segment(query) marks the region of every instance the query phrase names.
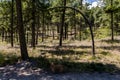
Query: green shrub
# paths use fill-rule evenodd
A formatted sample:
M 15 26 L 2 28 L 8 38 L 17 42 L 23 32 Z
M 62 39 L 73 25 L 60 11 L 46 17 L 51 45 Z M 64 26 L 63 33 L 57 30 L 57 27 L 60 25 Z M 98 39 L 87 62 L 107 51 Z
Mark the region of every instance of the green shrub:
M 107 27 L 100 27 L 100 28 L 96 30 L 94 34 L 95 36 L 95 38 L 99 39 L 104 38 L 110 36 L 110 29 Z

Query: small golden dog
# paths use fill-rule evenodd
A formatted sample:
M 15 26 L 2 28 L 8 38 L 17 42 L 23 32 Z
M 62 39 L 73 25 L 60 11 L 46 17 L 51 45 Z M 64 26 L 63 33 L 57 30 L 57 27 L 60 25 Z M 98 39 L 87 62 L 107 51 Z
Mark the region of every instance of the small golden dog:
M 61 64 L 56 64 L 52 62 L 50 65 L 50 68 L 53 73 L 63 73 L 64 71 L 64 66 Z

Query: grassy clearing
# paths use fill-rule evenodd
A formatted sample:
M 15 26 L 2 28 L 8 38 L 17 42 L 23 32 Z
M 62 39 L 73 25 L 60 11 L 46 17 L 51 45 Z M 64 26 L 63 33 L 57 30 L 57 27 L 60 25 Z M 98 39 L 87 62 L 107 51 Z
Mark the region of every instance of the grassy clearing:
M 118 40 L 113 43 L 108 43 L 109 41 L 109 39 L 104 39 L 106 40 L 96 40 L 96 57 L 93 58 L 91 54 L 91 42 L 89 41 L 81 41 L 83 42 L 77 41 L 65 41 L 63 45 L 63 47 L 58 47 L 57 41 L 47 42 L 39 44 L 36 49 L 33 50 L 32 48 L 28 47 L 28 52 L 32 60 L 35 60 L 37 63 L 37 67 L 40 67 L 49 70 L 50 68 L 50 63 L 53 62 L 57 64 L 61 64 L 65 66 L 66 67 L 66 71 L 72 71 L 87 72 L 91 72 L 95 71 L 102 72 L 111 72 L 109 73 L 119 72 L 120 68 L 120 48 L 119 46 L 120 44 Z M 1 46 L 0 47 L 2 47 L 0 53 L 0 66 L 7 65 L 8 63 L 12 64 L 18 61 L 20 54 L 19 47 L 11 48 L 9 44 L 5 44 L 3 48 L 3 45 Z

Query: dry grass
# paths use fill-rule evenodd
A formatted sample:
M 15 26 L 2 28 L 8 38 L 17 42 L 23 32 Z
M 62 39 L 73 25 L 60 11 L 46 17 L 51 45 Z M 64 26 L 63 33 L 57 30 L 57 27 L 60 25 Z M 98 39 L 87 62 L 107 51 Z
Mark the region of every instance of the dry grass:
M 107 39 L 100 40 L 96 40 L 95 42 L 96 48 L 96 57 L 94 58 L 92 57 L 91 52 L 91 41 L 86 41 L 88 40 L 84 41 L 66 41 L 63 43 L 63 47 L 58 47 L 57 44 L 58 46 L 58 41 L 55 40 L 47 42 L 47 41 L 38 45 L 37 45 L 36 49 L 33 50 L 31 47 L 28 47 L 28 52 L 30 57 L 35 57 L 33 58 L 41 57 L 41 56 L 47 59 L 63 60 L 64 61 L 81 63 L 79 62 L 86 63 L 94 63 L 92 62 L 96 63 L 109 64 L 115 65 L 115 66 L 120 68 L 120 42 L 119 42 L 120 40 L 118 39 L 113 42 L 110 41 L 108 37 Z M 14 54 L 18 56 L 20 56 L 20 53 L 19 46 L 15 46 L 14 48 L 10 47 L 10 44 L 2 43 L 0 43 L 1 44 L 0 47 L 0 52 L 4 54 Z

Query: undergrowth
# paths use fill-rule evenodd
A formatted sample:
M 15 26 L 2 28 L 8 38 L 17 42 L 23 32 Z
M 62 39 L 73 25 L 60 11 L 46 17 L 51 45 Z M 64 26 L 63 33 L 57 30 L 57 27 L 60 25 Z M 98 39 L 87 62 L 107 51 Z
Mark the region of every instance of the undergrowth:
M 7 54 L 2 53 L 4 52 L 0 52 L 0 66 L 4 66 L 14 64 L 18 61 L 19 57 L 17 56 L 13 53 Z

